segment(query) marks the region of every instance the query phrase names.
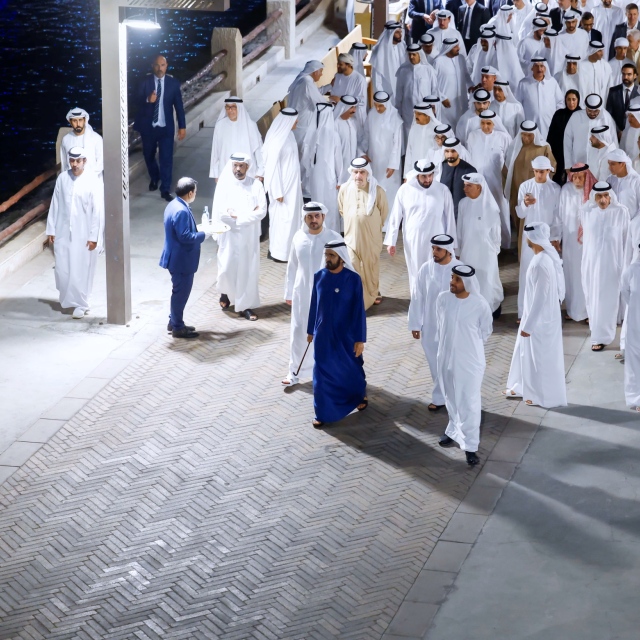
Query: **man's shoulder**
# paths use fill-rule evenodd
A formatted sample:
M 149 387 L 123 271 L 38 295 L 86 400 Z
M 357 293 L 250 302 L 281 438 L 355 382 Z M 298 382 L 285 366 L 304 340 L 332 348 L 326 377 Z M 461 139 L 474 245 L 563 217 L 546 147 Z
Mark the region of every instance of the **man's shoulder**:
M 174 215 L 181 212 L 189 212 L 189 208 L 183 201 L 178 198 L 174 198 L 165 208 L 165 217 Z

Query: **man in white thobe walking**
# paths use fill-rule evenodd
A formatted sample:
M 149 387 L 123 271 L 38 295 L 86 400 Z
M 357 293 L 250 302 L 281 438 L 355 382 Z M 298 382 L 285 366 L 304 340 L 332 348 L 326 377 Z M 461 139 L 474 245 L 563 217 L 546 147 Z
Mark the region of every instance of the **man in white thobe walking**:
M 516 209 L 517 217 L 524 221 L 525 226 L 535 222 L 545 222 L 551 229 L 551 242 L 558 250 L 561 237 L 561 223 L 558 209 L 560 193 L 560 187 L 550 177 L 550 172 L 554 170 L 547 156 L 538 156 L 531 163 L 534 173 L 534 178 L 527 180 L 520 185 Z M 530 246 L 523 242 L 521 247 L 520 262 L 518 300 L 518 318 L 521 318 L 524 308 L 524 296 L 526 285 L 526 273 L 534 254 Z
M 401 222 L 403 227 L 404 249 L 411 293 L 419 268 L 431 257 L 431 238 L 436 235 L 447 234 L 454 238 L 453 249 L 457 249 L 455 217 L 452 197 L 447 187 L 434 180 L 435 165 L 422 159 L 414 164 L 415 171 L 399 189 L 387 225 L 387 230 L 384 241 L 389 254 L 393 257 L 396 253 L 396 245 Z
M 443 122 L 450 124 L 455 128 L 457 121 L 468 108 L 468 89 L 472 83 L 467 71 L 464 57 L 460 56 L 461 48 L 457 38 L 448 38 L 443 41 L 443 46 L 435 61 L 434 65 L 437 75 L 437 95 L 441 96 L 443 109 L 439 119 Z
M 578 163 L 567 169 L 567 182 L 561 189 L 559 205 L 559 212 L 562 225 L 562 250 L 563 268 L 565 280 L 565 305 L 567 319 L 579 322 L 584 321 L 587 317 L 586 305 L 582 283 L 582 277 L 581 268 L 583 247 L 579 239 L 579 211 L 583 204 L 588 201 L 589 195 L 593 186 L 597 181 L 586 164 Z
M 401 161 L 402 139 L 402 131 L 403 123 L 397 111 L 391 102 L 389 94 L 383 91 L 378 91 L 373 96 L 374 108 L 369 111 L 365 125 L 362 143 L 362 148 L 366 158 L 370 161 L 373 173 L 380 186 L 385 189 L 389 206 L 392 207 L 398 189 L 402 183 Z
M 527 269 L 523 312 L 507 382 L 507 396 L 522 397 L 526 404 L 547 408 L 567 406 L 560 304 L 564 298 L 565 288 L 562 262 L 555 247 L 549 241 L 550 228 L 546 223 L 535 222 L 524 227 L 524 234 L 527 244 L 534 254 Z
M 70 169 L 61 173 L 57 178 L 47 220 L 46 231 L 49 241 L 53 245 L 55 260 L 55 280 L 61 308 L 74 308 L 72 318 L 82 319 L 89 310 L 89 302 L 96 268 L 98 249 L 102 247 L 104 209 L 103 190 L 102 182 L 94 172 L 86 169 L 87 160 L 84 148 L 74 147 L 68 151 L 68 162 Z
M 615 339 L 620 303 L 619 285 L 622 272 L 629 262 L 628 233 L 630 219 L 628 209 L 619 203 L 609 183 L 600 181 L 594 185 L 589 200 L 580 210 L 580 222 L 583 232 L 582 281 L 590 327 L 592 351 L 597 352 L 601 351 Z
M 218 288 L 220 292 L 220 306 L 224 310 L 234 306 L 239 315 L 251 321 L 259 319 L 253 310 L 260 305 L 259 287 L 260 243 L 261 220 L 265 217 L 267 210 L 266 198 L 262 182 L 247 175 L 251 160 L 249 153 L 236 152 L 231 157 L 221 175 L 215 190 L 212 208 L 212 219 L 220 221 L 228 225 L 230 230 L 219 235 L 217 259 L 218 267 Z
M 408 325 L 414 339 L 420 339 L 430 369 L 433 386 L 431 401 L 427 408 L 431 411 L 437 411 L 445 406 L 445 401 L 437 373 L 437 353 L 438 347 L 436 313 L 436 301 L 441 292 L 450 291 L 451 269 L 455 266 L 461 264 L 455 257 L 453 253 L 453 237 L 446 234 L 440 234 L 431 238 L 432 252 L 432 258 L 423 264 L 417 274 L 415 286 L 411 295 L 408 316 Z
M 343 242 L 340 234 L 323 226 L 327 208 L 322 204 L 314 201 L 304 204 L 302 211 L 304 226 L 294 236 L 286 272 L 285 285 L 285 301 L 291 308 L 290 350 L 289 371 L 281 383 L 286 386 L 295 385 L 302 379 L 311 378 L 314 364 L 313 343 L 307 342 L 307 324 L 315 273 L 324 267 L 324 245 L 329 242 Z M 304 355 L 308 345 L 308 352 Z
M 441 293 L 436 300 L 436 313 L 438 337 L 437 367 L 439 380 L 445 399 L 449 420 L 445 433 L 439 440 L 440 447 L 450 447 L 456 442 L 465 453 L 467 462 L 470 466 L 480 463 L 477 454 L 480 436 L 481 408 L 481 388 L 486 364 L 484 346 L 493 330 L 491 311 L 480 291 L 473 267 L 462 264 L 452 268 L 450 291 Z
M 293 132 L 298 121 L 298 111 L 287 107 L 280 112 L 273 122 L 267 133 L 263 149 L 264 163 L 264 188 L 269 197 L 269 253 L 273 260 L 283 262 L 288 260 L 293 235 L 300 227 L 299 212 L 303 205 L 300 165 L 298 150 Z
M 484 177 L 479 173 L 471 173 L 463 176 L 465 198 L 459 201 L 458 210 L 457 228 L 459 251 L 459 259 L 465 264 L 472 265 L 475 269 L 481 293 L 487 302 L 495 319 L 499 318 L 501 311 L 501 304 L 504 298 L 503 286 L 500 280 L 498 264 L 498 255 L 500 251 L 501 225 L 500 211 Z

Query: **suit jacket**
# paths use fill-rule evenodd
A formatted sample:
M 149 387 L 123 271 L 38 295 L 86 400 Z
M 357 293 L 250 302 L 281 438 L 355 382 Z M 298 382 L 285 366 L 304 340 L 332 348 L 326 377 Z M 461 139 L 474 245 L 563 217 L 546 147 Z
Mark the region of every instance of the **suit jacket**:
M 412 19 L 411 28 L 411 37 L 413 42 L 417 42 L 421 36 L 425 34 L 431 26 L 426 23 L 424 19 L 424 15 L 429 15 L 432 11 L 443 9 L 443 5 L 442 0 L 410 0 L 408 11 L 408 16 Z
M 559 7 L 555 7 L 549 11 L 549 16 L 552 22 L 552 28 L 557 30 L 559 32 L 563 27 L 563 20 L 562 18 L 563 14 L 563 10 Z
M 589 33 L 589 40 L 592 41 L 597 41 L 602 42 L 602 33 L 598 30 L 594 28 L 593 27 Z
M 189 207 L 181 198 L 177 197 L 166 206 L 164 214 L 165 242 L 159 265 L 172 273 L 191 274 L 196 272 L 198 268 L 200 255 L 200 246 L 205 239 L 205 233 L 197 231 L 196 222 Z
M 468 52 L 471 48 L 476 43 L 480 36 L 480 30 L 481 26 L 489 22 L 492 16 L 490 11 L 480 0 L 476 0 L 471 17 L 471 21 L 469 31 L 469 39 L 466 38 L 466 33 L 464 29 L 464 19 L 469 7 L 466 2 L 458 9 L 458 15 L 457 28 L 464 40 Z
M 179 129 L 186 129 L 186 121 L 180 88 L 180 82 L 172 76 L 166 74 L 164 81 L 164 91 L 162 99 L 166 125 L 166 133 L 172 137 L 175 133 L 174 114 L 174 108 L 177 117 Z M 141 84 L 136 95 L 137 111 L 134 128 L 143 135 L 150 132 L 152 128 L 154 109 L 154 103 L 148 102 L 148 98 L 156 87 L 154 74 L 148 74 Z
M 617 130 L 622 131 L 625 127 L 625 123 L 624 88 L 623 84 L 619 84 L 610 88 L 605 109 L 610 113 L 616 124 Z M 631 91 L 630 100 L 633 100 L 640 95 L 637 85 L 634 84 Z

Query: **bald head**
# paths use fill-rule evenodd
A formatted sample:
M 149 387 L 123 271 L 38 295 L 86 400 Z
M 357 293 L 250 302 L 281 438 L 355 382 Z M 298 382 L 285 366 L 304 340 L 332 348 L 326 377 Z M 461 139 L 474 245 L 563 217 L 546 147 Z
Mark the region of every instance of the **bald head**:
M 163 78 L 167 71 L 167 61 L 165 57 L 161 55 L 157 55 L 154 59 L 152 63 L 152 70 L 154 75 L 158 78 Z

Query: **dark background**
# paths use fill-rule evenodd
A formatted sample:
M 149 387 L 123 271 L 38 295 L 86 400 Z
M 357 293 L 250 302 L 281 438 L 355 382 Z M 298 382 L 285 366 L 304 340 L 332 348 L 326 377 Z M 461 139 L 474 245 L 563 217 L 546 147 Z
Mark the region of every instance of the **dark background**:
M 54 163 L 56 137 L 59 127 L 66 125 L 65 115 L 74 106 L 82 107 L 90 113 L 90 125 L 101 130 L 99 23 L 99 0 L 0 0 L 0 195 L 0 203 Z M 149 71 L 151 58 L 158 53 L 164 53 L 169 61 L 169 72 L 183 82 L 209 61 L 211 32 L 214 26 L 233 26 L 239 28 L 244 35 L 265 19 L 266 3 L 262 0 L 232 1 L 230 10 L 225 13 L 172 11 L 158 11 L 157 16 L 162 29 L 154 31 L 128 30 L 128 79 L 130 95 L 141 77 Z M 130 9 L 128 15 L 139 15 L 142 11 Z

